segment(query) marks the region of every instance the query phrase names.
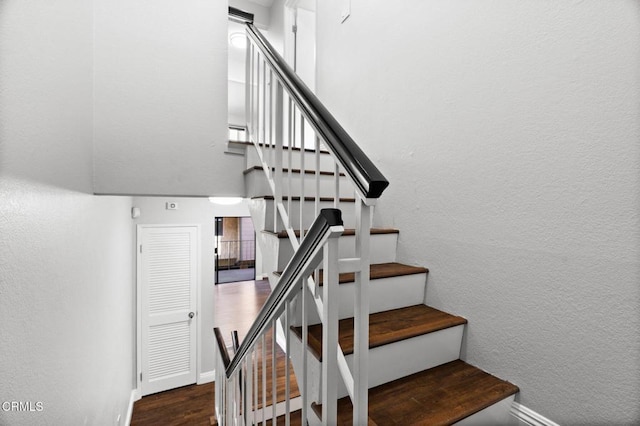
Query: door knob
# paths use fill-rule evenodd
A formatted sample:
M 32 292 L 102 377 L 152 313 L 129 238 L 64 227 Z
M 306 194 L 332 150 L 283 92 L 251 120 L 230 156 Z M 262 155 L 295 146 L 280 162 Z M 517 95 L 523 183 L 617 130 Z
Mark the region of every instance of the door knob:
M 190 312 L 188 315 L 191 320 L 195 315 L 195 314 L 194 312 Z

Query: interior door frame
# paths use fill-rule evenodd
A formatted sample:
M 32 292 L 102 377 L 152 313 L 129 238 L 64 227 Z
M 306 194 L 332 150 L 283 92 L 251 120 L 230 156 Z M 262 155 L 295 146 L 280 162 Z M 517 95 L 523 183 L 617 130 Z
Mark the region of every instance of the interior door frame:
M 196 268 L 196 359 L 196 384 L 200 379 L 202 371 L 201 361 L 201 336 L 202 322 L 199 317 L 202 311 L 201 302 L 201 228 L 201 224 L 180 224 L 137 224 L 136 229 L 135 256 L 136 256 L 136 361 L 135 380 L 136 400 L 142 399 L 142 383 L 141 379 L 142 365 L 142 308 L 141 304 L 142 298 L 142 260 L 140 254 L 140 248 L 142 241 L 142 235 L 143 229 L 150 228 L 168 228 L 191 227 L 196 228 L 196 254 L 195 258 Z
M 253 269 L 254 271 L 252 280 L 257 280 L 257 252 L 258 252 L 256 231 L 253 225 L 252 217 L 250 216 L 214 216 L 214 284 L 215 285 L 244 281 L 248 280 L 230 281 L 226 281 L 222 283 L 219 282 L 219 270 L 220 272 L 219 259 L 221 245 L 224 241 L 219 240 L 223 237 L 223 232 L 219 232 L 218 227 L 218 219 L 220 223 L 220 231 L 223 231 L 224 227 L 224 219 L 238 219 L 239 242 L 245 241 L 247 240 L 243 240 L 241 235 L 242 231 L 242 219 L 250 219 L 253 230 L 252 234 L 253 238 L 254 255 L 253 258 L 254 264 Z M 240 250 L 243 248 L 240 242 Z

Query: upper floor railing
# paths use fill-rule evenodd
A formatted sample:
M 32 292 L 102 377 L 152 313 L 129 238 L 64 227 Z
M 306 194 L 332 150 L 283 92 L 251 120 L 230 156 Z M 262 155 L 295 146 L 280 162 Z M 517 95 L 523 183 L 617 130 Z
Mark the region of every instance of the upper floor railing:
M 251 23 L 247 23 L 247 33 L 252 42 L 250 46 L 250 58 L 253 64 L 257 64 L 258 78 L 260 78 L 260 60 L 269 67 L 269 75 L 263 74 L 264 78 L 268 79 L 267 84 L 273 84 L 277 79 L 276 92 L 280 87 L 287 91 L 290 100 L 315 131 L 317 136 L 347 173 L 352 183 L 364 199 L 378 199 L 389 183 L 379 170 L 319 100 L 266 39 Z M 264 118 L 252 116 L 254 123 L 264 122 Z M 255 73 L 249 73 L 251 84 L 260 84 L 260 80 L 254 82 L 251 78 Z M 254 104 L 260 101 L 260 93 L 254 94 L 256 98 Z M 259 51 L 257 59 L 252 51 Z

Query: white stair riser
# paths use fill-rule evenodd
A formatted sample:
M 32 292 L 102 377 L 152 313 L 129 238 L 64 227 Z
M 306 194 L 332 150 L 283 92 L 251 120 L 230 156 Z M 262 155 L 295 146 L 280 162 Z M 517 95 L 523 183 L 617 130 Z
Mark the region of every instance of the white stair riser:
M 370 264 L 395 262 L 397 241 L 398 234 L 372 234 L 370 237 Z M 266 246 L 277 251 L 278 259 L 278 263 L 275 270 L 282 271 L 293 254 L 291 243 L 288 238 L 279 238 L 276 234 L 264 233 L 263 238 L 273 240 L 268 242 Z M 348 235 L 339 237 L 339 258 L 351 258 L 355 257 L 355 235 Z
M 278 269 L 279 255 L 279 243 L 278 239 L 266 233 L 258 231 L 256 234 L 256 243 L 259 245 L 262 256 L 262 268 L 264 273 L 266 273 L 271 287 L 273 288 L 278 279 L 273 272 L 275 272 L 283 269 Z
M 370 280 L 369 289 L 369 296 L 370 300 L 369 309 L 370 314 L 381 312 L 424 303 L 425 291 L 426 274 L 413 274 L 404 276 Z M 354 316 L 354 303 L 355 283 L 344 283 L 339 285 L 339 319 L 349 318 Z M 320 295 L 322 298 L 322 291 Z
M 369 311 L 371 314 L 414 305 L 424 303 L 425 293 L 426 274 L 415 274 L 404 276 L 370 280 L 369 293 L 370 300 Z M 339 311 L 340 319 L 348 318 L 354 316 L 354 303 L 355 283 L 345 283 L 340 285 L 340 302 Z
M 426 274 L 413 274 L 404 276 L 370 280 L 369 291 L 369 313 L 371 314 L 424 303 Z M 355 284 L 351 282 L 338 285 L 339 313 L 339 319 L 350 318 L 354 316 L 354 302 Z M 310 295 L 307 302 L 308 323 L 311 325 L 320 323 L 315 304 Z M 302 317 L 301 298 L 297 298 L 295 305 L 294 317 L 291 325 L 300 326 Z M 322 300 L 322 287 L 320 287 L 318 295 Z
M 369 388 L 377 386 L 431 368 L 453 361 L 459 358 L 464 326 L 460 325 L 375 348 L 369 350 Z M 316 393 L 320 389 L 321 373 L 321 363 L 312 355 L 308 355 L 309 381 L 314 392 L 310 394 L 311 400 L 321 401 L 321 395 Z M 349 395 L 342 380 L 339 380 L 338 396 L 339 398 Z M 347 363 L 352 371 L 353 354 L 345 356 Z M 300 351 L 301 340 L 294 338 L 295 347 L 292 351 Z
M 251 169 L 244 175 L 245 185 L 245 196 L 248 198 L 267 195 L 273 195 L 265 175 L 265 171 L 258 169 Z M 291 191 L 289 191 L 288 172 L 283 173 L 283 196 L 287 196 L 291 194 L 294 196 L 300 196 L 302 191 L 300 185 L 300 173 L 291 173 Z M 333 175 L 319 175 L 320 191 L 320 196 L 325 197 L 332 197 L 335 193 L 335 180 Z M 340 197 L 354 197 L 355 193 L 353 187 L 345 176 L 340 176 Z M 305 186 L 304 190 L 306 196 L 315 196 L 315 184 L 316 174 L 305 174 Z
M 250 168 L 254 166 L 262 166 L 256 148 L 252 146 L 247 148 L 246 161 L 246 168 Z M 333 172 L 335 167 L 335 162 L 332 156 L 327 153 L 320 153 L 320 170 Z M 305 169 L 314 169 L 316 164 L 315 153 L 313 152 L 305 151 L 304 161 Z M 301 155 L 300 151 L 294 150 L 291 154 L 291 163 L 294 169 L 298 169 L 301 168 Z M 283 150 L 283 165 L 285 168 L 289 168 L 289 157 L 288 150 Z M 273 156 L 266 161 L 273 163 Z
M 249 203 L 249 207 L 254 224 L 254 228 L 259 232 L 263 230 L 278 232 L 285 229 L 278 214 L 278 221 L 276 229 L 274 229 L 274 200 L 256 199 L 252 199 Z M 300 228 L 309 229 L 316 216 L 315 214 L 315 205 L 313 201 L 307 201 L 303 203 L 303 222 L 301 226 L 300 221 L 300 201 L 293 200 L 291 203 L 290 217 L 294 228 Z M 338 207 L 342 212 L 342 217 L 345 228 L 354 228 L 355 224 L 355 203 L 351 202 L 339 203 Z M 333 208 L 333 202 L 320 202 L 319 208 Z M 288 203 L 286 200 L 283 202 L 286 208 Z
M 488 425 L 497 426 L 510 426 L 518 423 L 510 414 L 511 407 L 515 399 L 515 395 L 512 395 L 454 424 L 457 426 L 484 426 Z
M 267 401 L 267 406 L 265 411 L 261 408 L 253 411 L 252 416 L 253 421 L 257 424 L 261 424 L 265 419 L 268 421 L 272 419 L 273 413 L 272 405 L 272 401 Z M 302 397 L 291 398 L 290 402 L 289 413 L 293 412 L 302 408 Z M 276 417 L 286 414 L 286 402 L 277 402 L 276 405 Z M 259 401 L 260 404 L 263 401 Z
M 389 234 L 370 234 L 370 253 L 369 255 L 371 264 L 394 262 L 396 261 L 396 254 L 398 235 L 397 233 L 393 233 Z M 355 253 L 356 249 L 355 244 L 355 235 L 350 235 L 346 236 L 341 236 L 339 244 L 339 258 L 348 258 L 355 257 Z
M 403 276 L 370 280 L 369 289 L 369 310 L 370 314 L 416 305 L 424 303 L 426 274 L 415 274 Z M 351 282 L 338 285 L 339 319 L 350 318 L 354 316 L 354 303 L 355 283 Z M 320 323 L 313 300 L 309 296 L 307 305 L 308 323 L 312 325 Z M 295 326 L 300 326 L 302 315 L 300 302 L 301 298 L 298 298 L 295 304 L 295 313 L 291 323 Z M 319 296 L 322 300 L 322 288 L 320 287 Z

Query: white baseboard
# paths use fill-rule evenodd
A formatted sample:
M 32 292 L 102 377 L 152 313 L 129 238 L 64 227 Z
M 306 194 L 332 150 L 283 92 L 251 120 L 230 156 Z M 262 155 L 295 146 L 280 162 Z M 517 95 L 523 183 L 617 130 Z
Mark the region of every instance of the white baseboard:
M 207 383 L 214 382 L 215 380 L 215 370 L 202 373 L 199 376 L 197 383 L 199 385 Z
M 559 426 L 558 424 L 536 412 L 516 402 L 511 405 L 510 414 L 514 417 L 522 424 L 532 426 Z
M 140 395 L 139 394 L 138 389 L 133 389 L 131 392 L 129 403 L 125 420 L 125 424 L 126 426 L 130 426 L 132 418 L 133 410 L 135 401 L 139 400 L 140 399 Z

